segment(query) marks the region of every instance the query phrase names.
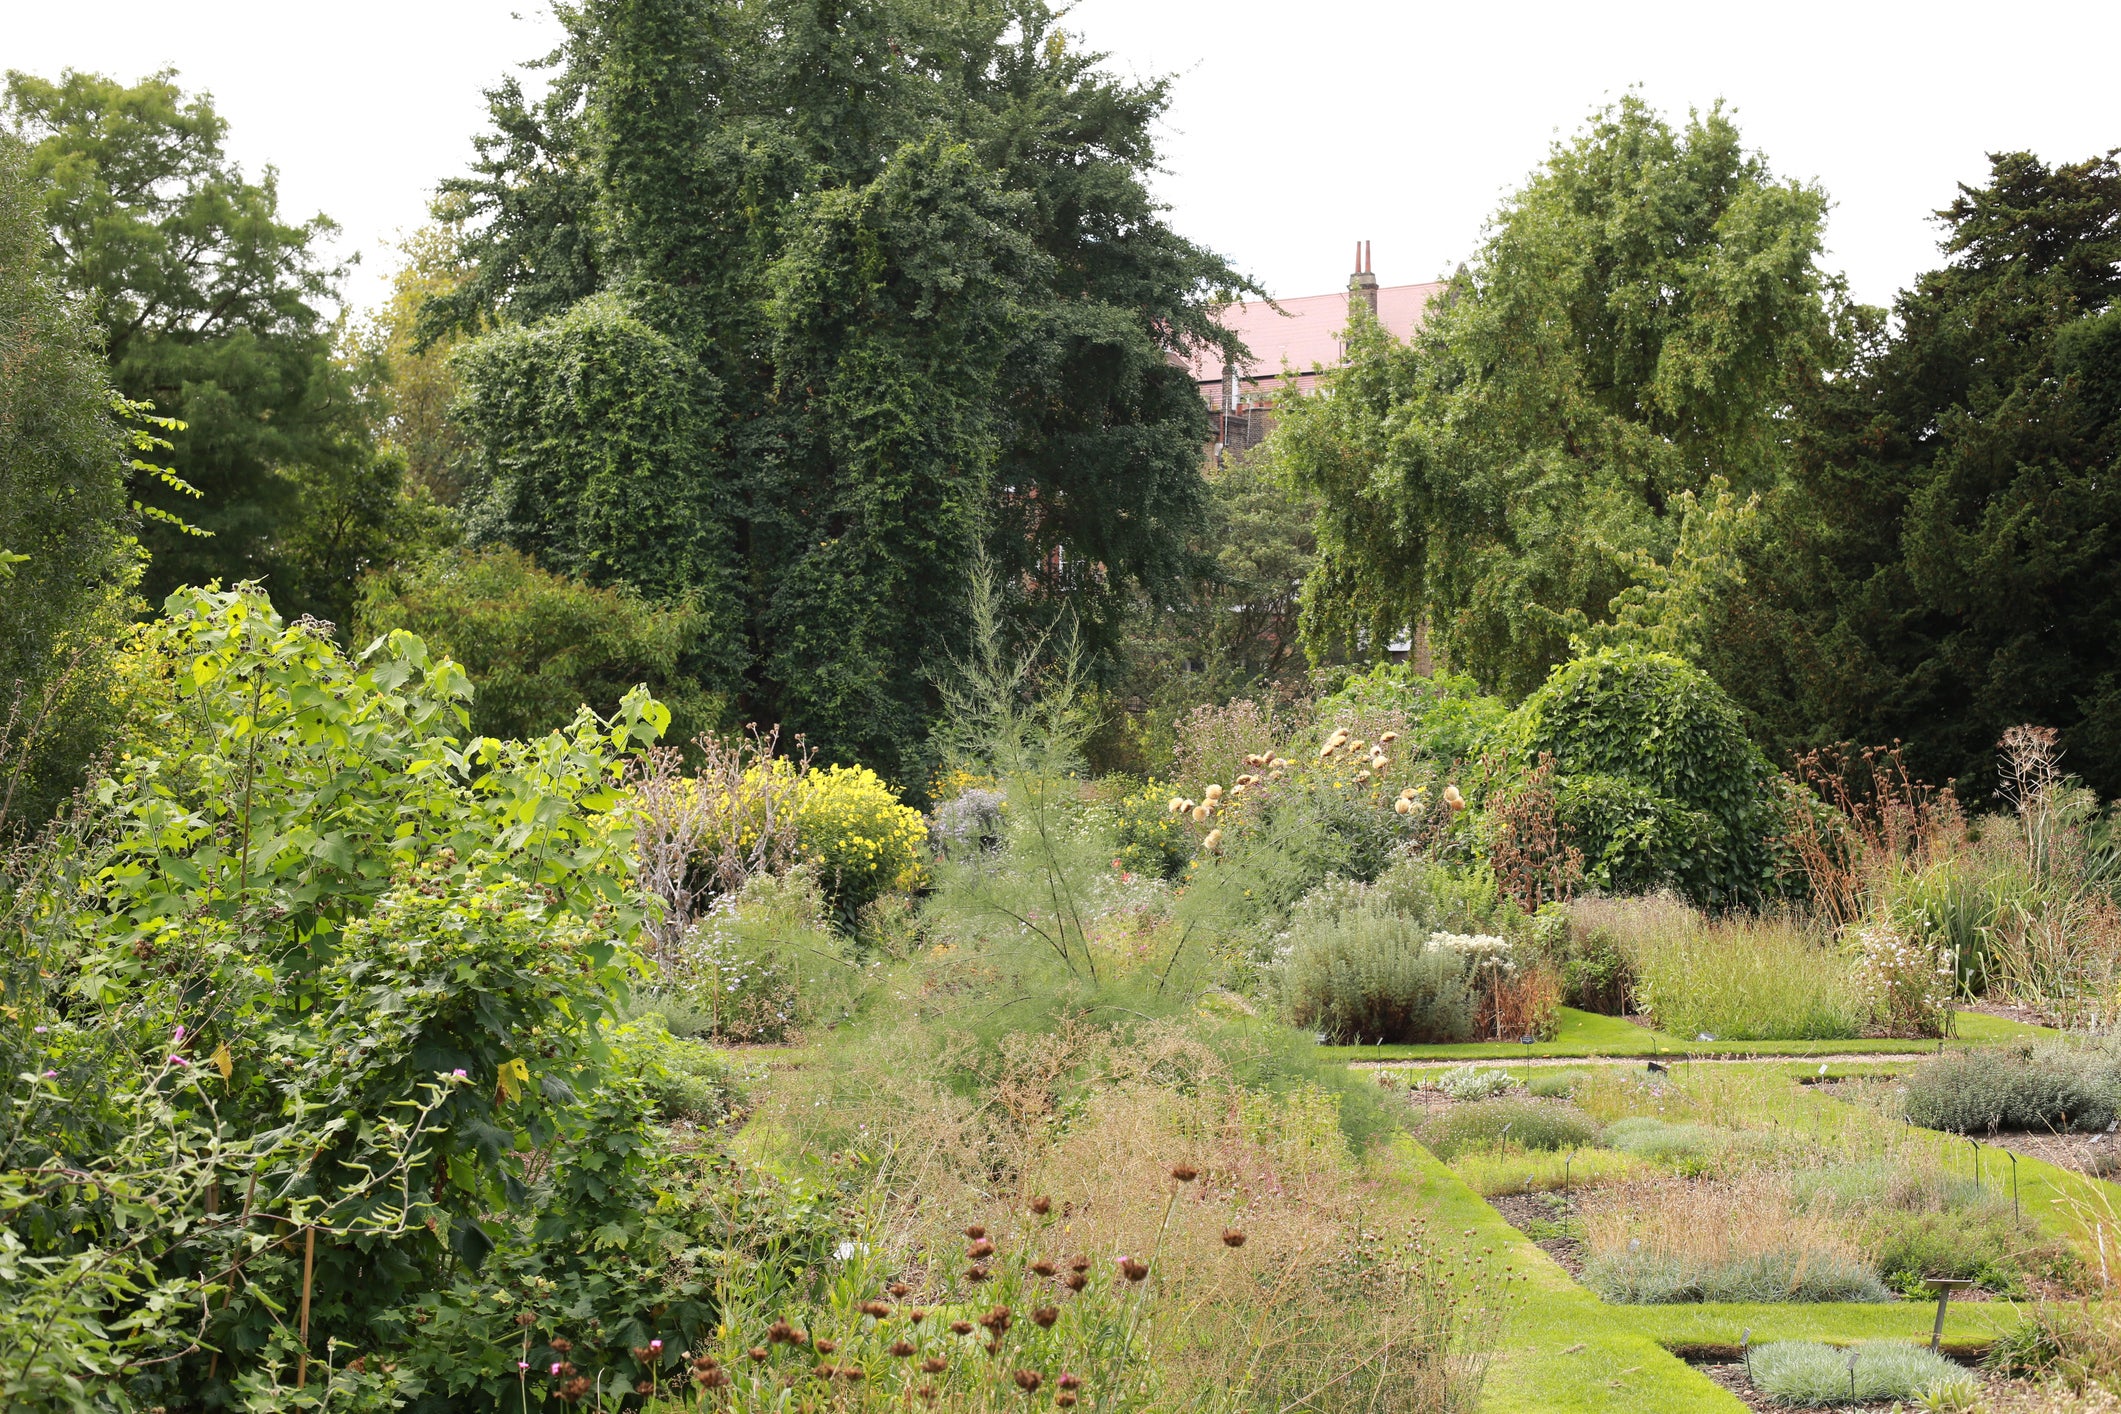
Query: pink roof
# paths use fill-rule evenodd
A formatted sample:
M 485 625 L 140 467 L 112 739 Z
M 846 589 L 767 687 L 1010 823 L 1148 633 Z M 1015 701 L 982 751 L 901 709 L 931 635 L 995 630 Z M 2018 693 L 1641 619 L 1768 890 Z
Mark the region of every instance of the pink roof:
M 1317 365 L 1332 367 L 1341 362 L 1344 350 L 1339 336 L 1348 323 L 1348 293 L 1340 292 L 1277 301 L 1278 307 L 1263 300 L 1242 301 L 1220 312 L 1218 321 L 1238 335 L 1252 355 L 1242 370 L 1247 379 L 1278 378 L 1285 363 L 1300 374 Z M 1403 341 L 1418 328 L 1426 303 L 1444 289 L 1442 281 L 1378 288 L 1378 317 L 1387 330 Z M 1197 382 L 1218 382 L 1223 374 L 1221 355 L 1212 349 L 1197 352 L 1190 361 Z

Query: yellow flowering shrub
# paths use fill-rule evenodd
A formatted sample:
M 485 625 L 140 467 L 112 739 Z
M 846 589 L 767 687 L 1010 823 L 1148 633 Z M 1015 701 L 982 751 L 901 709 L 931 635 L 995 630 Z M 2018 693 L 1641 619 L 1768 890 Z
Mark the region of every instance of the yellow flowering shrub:
M 806 860 L 814 861 L 842 919 L 850 919 L 864 906 L 887 892 L 917 889 L 926 882 L 927 823 L 920 812 L 901 803 L 888 785 L 867 767 L 833 766 L 810 772 L 799 784 L 796 807 L 798 848 Z

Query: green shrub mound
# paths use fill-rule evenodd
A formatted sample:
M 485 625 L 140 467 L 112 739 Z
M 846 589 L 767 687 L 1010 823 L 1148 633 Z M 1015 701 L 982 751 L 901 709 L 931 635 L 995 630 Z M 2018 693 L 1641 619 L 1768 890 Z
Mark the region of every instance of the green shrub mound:
M 1556 1151 L 1597 1146 L 1600 1129 L 1592 1119 L 1572 1106 L 1528 1101 L 1500 1100 L 1460 1106 L 1423 1127 L 1417 1136 L 1439 1157 L 1448 1160 L 1463 1151 L 1496 1148 L 1506 1145 L 1529 1150 Z
M 1950 1053 L 1928 1061 L 1909 1076 L 1906 1115 L 1916 1125 L 1956 1133 L 1977 1133 L 1995 1130 L 2102 1129 L 2115 1120 L 2121 1095 L 2121 1056 L 2106 1047 L 2059 1043 L 2009 1052 L 1986 1051 Z
M 1569 1069 L 1534 1071 L 1526 1083 L 1527 1093 L 1533 1097 L 1564 1100 L 1572 1098 L 1576 1088 L 1590 1079 L 1589 1070 L 1570 1068 Z
M 1392 911 L 1382 899 L 1364 896 L 1345 907 L 1322 907 L 1301 912 L 1290 928 L 1282 978 L 1286 1007 L 1293 1024 L 1315 1028 L 1327 1041 L 1342 1043 L 1377 1041 L 1417 1043 L 1463 1041 L 1474 1033 L 1478 997 L 1459 954 L 1425 947 L 1433 928 L 1422 918 Z
M 1629 647 L 1606 648 L 1561 666 L 1512 715 L 1498 736 L 1527 767 L 1547 755 L 1553 762 L 1558 820 L 1583 854 L 1587 882 L 1606 891 L 1638 891 L 1670 884 L 1698 903 L 1751 904 L 1776 892 L 1776 866 L 1770 841 L 1780 827 L 1774 771 L 1747 736 L 1733 701 L 1708 676 L 1676 656 Z
M 1967 1378 L 1963 1367 L 1920 1346 L 1891 1341 L 1866 1341 L 1846 1349 L 1808 1340 L 1765 1343 L 1752 1351 L 1748 1365 L 1754 1386 L 1787 1404 L 1815 1407 L 1874 1400 L 1919 1398 L 1940 1386 Z
M 1782 1249 L 1749 1254 L 1716 1263 L 1645 1251 L 1604 1253 L 1585 1262 L 1581 1281 L 1604 1301 L 1615 1304 L 1886 1302 L 1896 1298 L 1870 1267 L 1846 1257 L 1817 1251 Z

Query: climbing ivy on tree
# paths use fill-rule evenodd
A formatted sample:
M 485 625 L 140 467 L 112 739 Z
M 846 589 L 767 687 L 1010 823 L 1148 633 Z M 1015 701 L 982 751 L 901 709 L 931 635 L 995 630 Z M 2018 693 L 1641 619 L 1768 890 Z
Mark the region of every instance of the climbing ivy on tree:
M 445 189 L 447 215 L 464 220 L 460 283 L 428 305 L 428 335 L 489 333 L 462 353 L 463 416 L 477 444 L 466 503 L 472 537 L 515 544 L 555 569 L 660 597 L 695 592 L 717 626 L 702 680 L 758 719 L 780 721 L 830 758 L 868 761 L 906 781 L 924 778 L 935 670 L 962 641 L 966 566 L 982 547 L 1035 619 L 1070 611 L 1092 655 L 1111 651 L 1130 598 L 1175 589 L 1187 571 L 1186 536 L 1200 518 L 1206 413 L 1176 353 L 1225 339 L 1209 312 L 1241 280 L 1222 260 L 1173 234 L 1145 186 L 1165 85 L 1122 82 L 1070 43 L 1043 1 L 608 0 L 573 10 L 543 99 L 498 87 L 476 170 Z

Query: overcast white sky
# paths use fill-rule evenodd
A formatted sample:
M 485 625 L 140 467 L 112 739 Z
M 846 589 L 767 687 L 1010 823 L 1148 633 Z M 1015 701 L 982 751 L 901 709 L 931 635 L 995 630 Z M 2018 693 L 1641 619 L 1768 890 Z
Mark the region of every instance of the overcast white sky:
M 1691 3 L 1417 4 L 1377 0 L 1082 0 L 1069 23 L 1126 72 L 1177 75 L 1159 188 L 1179 229 L 1225 253 L 1279 296 L 1323 292 L 1344 284 L 1355 239 L 1372 240 L 1378 276 L 1388 284 L 1435 278 L 1474 251 L 1484 221 L 1559 137 L 1632 84 L 1673 116 L 1723 98 L 1779 173 L 1821 181 L 1834 199 L 1828 263 L 1847 272 L 1858 297 L 1881 302 L 1936 258 L 1929 213 L 1985 172 L 1987 151 L 2024 147 L 2057 162 L 2121 146 L 2112 64 L 2121 47 L 2121 3 L 1964 4 L 1802 0 L 1744 6 Z M 232 124 L 231 149 L 248 167 L 278 166 L 289 213 L 329 212 L 365 261 L 347 291 L 356 304 L 374 299 L 390 262 L 386 242 L 420 223 L 433 183 L 464 168 L 483 113 L 480 93 L 513 64 L 548 49 L 555 31 L 540 0 L 369 0 L 357 5 L 248 0 L 101 0 L 67 5 L 0 0 L 0 66 L 51 75 L 70 65 L 131 78 L 173 64 L 186 84 L 209 89 Z

